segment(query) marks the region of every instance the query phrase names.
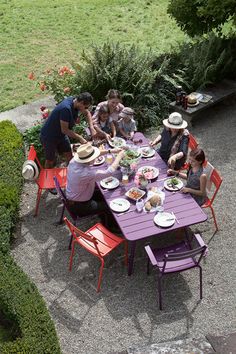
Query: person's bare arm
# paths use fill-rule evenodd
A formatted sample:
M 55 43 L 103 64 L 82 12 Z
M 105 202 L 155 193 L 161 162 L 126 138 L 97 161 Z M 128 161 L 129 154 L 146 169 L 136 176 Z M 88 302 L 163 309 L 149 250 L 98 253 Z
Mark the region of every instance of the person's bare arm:
M 162 138 L 160 134 L 156 137 L 158 138 L 156 138 L 152 141 L 150 142 L 150 146 L 153 146 L 157 144 L 161 141 L 161 137 Z
M 85 115 L 86 119 L 87 122 L 90 129 L 90 130 L 92 137 L 95 135 L 96 135 L 96 131 L 94 127 L 93 122 L 92 116 L 89 110 L 87 109 L 86 108 L 83 112 L 81 109 L 81 112 Z
M 80 135 L 74 132 L 73 130 L 69 129 L 68 124 L 68 122 L 60 120 L 61 129 L 62 133 L 66 135 L 71 138 L 78 140 L 78 141 L 83 144 L 88 142 Z
M 116 137 L 116 128 L 114 123 L 112 120 L 111 125 L 112 136 L 113 138 Z
M 122 136 L 126 138 L 127 140 L 129 137 L 129 135 L 125 133 L 125 131 L 121 128 L 119 128 L 119 130 Z
M 206 188 L 207 178 L 205 174 L 202 174 L 200 177 L 200 190 L 192 189 L 193 188 L 184 187 L 181 191 L 184 193 L 189 193 L 199 196 L 205 196 L 206 194 Z

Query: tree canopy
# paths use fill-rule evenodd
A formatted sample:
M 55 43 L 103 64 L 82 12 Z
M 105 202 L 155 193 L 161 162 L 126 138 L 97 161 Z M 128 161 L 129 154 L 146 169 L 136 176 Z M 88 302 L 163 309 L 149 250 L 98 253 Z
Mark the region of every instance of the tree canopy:
M 168 12 L 176 21 L 183 31 L 192 37 L 196 35 L 201 35 L 210 31 L 213 29 L 217 29 L 219 30 L 222 25 L 229 20 L 233 19 L 234 24 L 236 24 L 236 0 L 225 0 L 221 1 L 217 0 L 170 0 L 168 8 Z

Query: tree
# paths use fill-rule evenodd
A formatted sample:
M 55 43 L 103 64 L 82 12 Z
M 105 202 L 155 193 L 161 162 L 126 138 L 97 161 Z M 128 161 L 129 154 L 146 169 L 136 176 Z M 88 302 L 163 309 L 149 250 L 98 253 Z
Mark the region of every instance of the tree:
M 222 25 L 226 22 L 232 19 L 234 24 L 236 24 L 236 0 L 221 0 L 223 1 L 215 0 L 170 0 L 168 8 L 168 12 L 176 21 L 183 31 L 192 37 L 196 35 L 201 35 L 210 31 L 213 29 L 220 31 Z

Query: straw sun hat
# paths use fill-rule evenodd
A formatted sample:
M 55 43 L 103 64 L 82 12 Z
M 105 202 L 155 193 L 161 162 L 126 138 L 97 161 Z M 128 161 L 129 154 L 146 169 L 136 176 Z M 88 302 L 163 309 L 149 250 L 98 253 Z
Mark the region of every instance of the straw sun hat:
M 39 170 L 37 164 L 32 160 L 28 160 L 24 162 L 22 169 L 22 175 L 24 179 L 29 180 L 34 180 L 38 178 L 39 174 Z
M 79 146 L 74 156 L 74 160 L 77 162 L 82 163 L 87 163 L 97 158 L 100 154 L 100 150 L 96 147 L 93 146 L 89 143 Z
M 181 114 L 177 112 L 174 112 L 169 115 L 168 119 L 164 119 L 163 122 L 163 123 L 167 128 L 178 129 L 183 129 L 187 127 L 188 123 L 184 120 L 183 119 Z

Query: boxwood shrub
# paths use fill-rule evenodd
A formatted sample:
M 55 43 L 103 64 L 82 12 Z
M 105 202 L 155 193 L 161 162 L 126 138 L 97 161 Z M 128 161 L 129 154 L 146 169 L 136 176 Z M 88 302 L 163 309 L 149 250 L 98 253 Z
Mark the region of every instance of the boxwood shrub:
M 22 185 L 21 171 L 24 160 L 24 152 L 22 135 L 17 130 L 15 126 L 9 121 L 2 121 L 0 124 L 0 227 L 0 308 L 5 317 L 15 324 L 13 332 L 16 339 L 13 341 L 0 344 L 0 353 L 43 353 L 60 353 L 60 349 L 54 325 L 50 317 L 44 301 L 36 287 L 22 270 L 17 266 L 10 254 L 10 239 L 17 221 Z

